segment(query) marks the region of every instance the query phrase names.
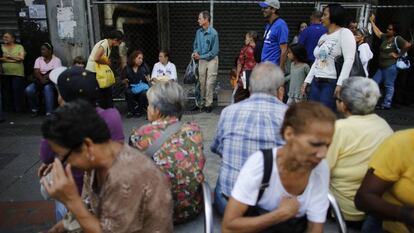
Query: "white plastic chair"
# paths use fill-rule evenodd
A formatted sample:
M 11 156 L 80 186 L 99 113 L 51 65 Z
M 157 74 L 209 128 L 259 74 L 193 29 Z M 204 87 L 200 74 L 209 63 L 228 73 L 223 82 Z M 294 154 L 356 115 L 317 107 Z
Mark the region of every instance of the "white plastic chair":
M 203 197 L 204 205 L 204 232 L 207 233 L 213 233 L 213 215 L 212 198 L 212 194 L 211 189 L 209 185 L 205 180 L 202 184 Z
M 328 196 L 329 202 L 334 214 L 338 229 L 339 232 L 342 233 L 347 233 L 347 229 L 346 224 L 339 206 L 334 196 L 329 191 Z

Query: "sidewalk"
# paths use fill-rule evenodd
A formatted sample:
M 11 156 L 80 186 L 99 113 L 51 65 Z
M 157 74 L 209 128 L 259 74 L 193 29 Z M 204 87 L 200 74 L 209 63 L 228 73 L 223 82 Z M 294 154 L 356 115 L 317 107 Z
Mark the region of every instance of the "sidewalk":
M 0 124 L 0 178 L 0 224 L 0 233 L 16 233 L 37 232 L 48 229 L 54 222 L 54 203 L 50 201 L 44 201 L 40 194 L 39 183 L 36 172 L 40 164 L 38 153 L 39 142 L 41 138 L 40 126 L 44 116 L 32 119 L 28 114 L 24 115 L 7 114 L 7 122 Z M 220 157 L 210 152 L 210 146 L 214 136 L 219 115 L 223 107 L 216 107 L 211 114 L 200 113 L 183 116 L 183 121 L 195 121 L 201 126 L 204 139 L 204 150 L 207 161 L 204 171 L 209 185 L 214 189 L 220 161 Z M 388 111 L 377 112 L 388 121 L 395 130 L 414 127 L 414 108 L 405 107 Z M 176 226 L 174 232 L 184 233 L 191 232 L 203 232 L 204 226 L 204 221 L 201 215 L 197 220 L 184 225 Z M 146 123 L 145 117 L 128 119 L 123 118 L 124 133 L 127 137 L 133 127 L 138 127 Z M 324 232 L 336 232 L 336 226 L 332 223 L 328 223 Z M 215 232 L 220 232 L 221 219 L 215 215 Z M 224 104 L 230 92 L 220 93 L 219 103 Z M 121 111 L 125 111 L 125 103 L 117 103 Z

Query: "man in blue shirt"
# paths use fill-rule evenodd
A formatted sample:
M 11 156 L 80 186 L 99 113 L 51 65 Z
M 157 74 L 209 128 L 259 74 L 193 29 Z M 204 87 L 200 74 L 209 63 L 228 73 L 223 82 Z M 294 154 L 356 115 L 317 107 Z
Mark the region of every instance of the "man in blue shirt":
M 316 47 L 321 36 L 327 32 L 327 30 L 321 23 L 322 12 L 320 11 L 314 11 L 310 17 L 310 20 L 311 24 L 305 30 L 300 33 L 298 43 L 303 45 L 306 49 L 309 63 L 311 64 L 315 61 L 314 52 L 313 54 L 315 47 Z
M 279 17 L 280 2 L 277 0 L 267 0 L 259 3 L 262 10 L 264 17 L 270 22 L 265 26 L 265 31 L 263 43 L 263 47 L 261 55 L 261 62 L 268 61 L 280 66 L 284 72 L 284 69 L 287 56 L 288 37 L 289 33 L 288 27 L 285 21 Z
M 284 142 L 280 134 L 280 130 L 287 107 L 282 101 L 284 94 L 284 75 L 280 68 L 269 62 L 265 62 L 256 65 L 250 77 L 250 83 L 249 87 L 251 94 L 249 98 L 235 104 L 230 105 L 223 110 L 220 116 L 215 137 L 211 146 L 211 151 L 221 156 L 222 158 L 219 175 L 215 190 L 214 206 L 219 213 L 223 215 L 227 200 L 231 196 L 231 192 L 241 168 L 251 154 L 263 148 L 271 148 L 283 145 Z
M 213 94 L 217 78 L 218 64 L 219 43 L 218 34 L 216 30 L 210 25 L 210 19 L 211 17 L 209 11 L 204 11 L 199 14 L 198 21 L 199 25 L 201 28 L 196 31 L 196 36 L 193 45 L 193 52 L 192 56 L 195 60 L 199 60 L 199 67 L 198 65 L 200 87 L 201 93 L 201 99 L 202 99 L 200 107 L 204 108 L 207 113 L 212 111 L 213 98 Z

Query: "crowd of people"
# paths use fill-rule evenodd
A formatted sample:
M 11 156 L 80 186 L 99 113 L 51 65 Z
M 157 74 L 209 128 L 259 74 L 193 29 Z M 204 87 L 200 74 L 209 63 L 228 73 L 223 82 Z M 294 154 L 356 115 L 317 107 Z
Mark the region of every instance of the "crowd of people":
M 385 34 L 375 25 L 375 15 L 370 18 L 374 33 L 381 41 L 379 61 L 380 65 L 372 80 L 369 76 L 368 65 L 373 55 L 367 40 L 367 30 L 346 22 L 346 10 L 339 4 L 329 4 L 320 12 L 315 10 L 310 17 L 310 24 L 300 23 L 298 37 L 289 45 L 287 24 L 280 16 L 280 1 L 267 0 L 259 3 L 264 17 L 268 21 L 263 38 L 259 38 L 255 30 L 245 33 L 245 43 L 238 56 L 235 77 L 234 103 L 222 110 L 210 150 L 222 158 L 214 194 L 214 207 L 218 214 L 223 216 L 222 232 L 323 232 L 325 220 L 330 217 L 328 193 L 332 193 L 338 202 L 348 227 L 360 230 L 364 233 L 376 232 L 407 233 L 414 231 L 414 163 L 413 150 L 414 130 L 407 130 L 394 133 L 386 121 L 374 112 L 375 108 L 390 109 L 397 70 L 395 63 L 412 45 L 398 35 L 397 24 L 390 24 Z M 75 58 L 71 67 L 62 67 L 60 59 L 53 54 L 53 45 L 45 42 L 41 47 L 41 57 L 35 60 L 32 84 L 24 87 L 24 47 L 15 43 L 15 36 L 7 31 L 3 36 L 2 55 L 2 101 L 7 97 L 16 112 L 24 111 L 24 95 L 27 95 L 32 117 L 38 116 L 44 103 L 45 119 L 41 127 L 43 139 L 40 143 L 40 156 L 42 163 L 38 170 L 43 197 L 55 200 L 57 224 L 48 232 L 60 232 L 81 230 L 85 232 L 172 232 L 174 224 L 185 223 L 194 219 L 202 212 L 202 183 L 206 181 L 203 169 L 206 162 L 202 130 L 196 122 L 182 122 L 185 97 L 183 87 L 179 84 L 175 65 L 169 61 L 168 50 L 160 50 L 159 61 L 151 70 L 144 60 L 144 54 L 141 50 L 132 51 L 120 76 L 126 88 L 127 118 L 146 115 L 148 123 L 133 129 L 128 136 L 124 134 L 121 115 L 113 105 L 111 76 L 105 76 L 106 85 L 96 78 L 103 66 L 110 66 L 111 50 L 122 43 L 123 35 L 121 31 L 113 31 L 94 46 L 87 62 L 80 57 Z M 218 72 L 219 34 L 210 24 L 209 11 L 201 11 L 198 16 L 199 28 L 196 33 L 193 45 L 192 58 L 197 61 L 202 102 L 196 107 L 210 113 L 213 109 L 213 93 Z M 359 76 L 352 76 L 355 62 L 360 62 L 363 68 Z M 386 84 L 384 103 L 379 103 L 381 81 Z

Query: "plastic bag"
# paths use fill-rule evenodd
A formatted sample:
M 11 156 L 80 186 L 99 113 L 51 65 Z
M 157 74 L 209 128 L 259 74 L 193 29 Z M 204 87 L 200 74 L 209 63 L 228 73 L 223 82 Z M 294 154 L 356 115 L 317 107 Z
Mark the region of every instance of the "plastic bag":
M 411 65 L 409 60 L 407 52 L 405 52 L 402 56 L 398 58 L 396 62 L 396 66 L 397 68 L 402 70 L 407 69 L 409 69 Z M 394 38 L 394 43 L 397 49 L 398 53 L 402 52 L 398 46 L 397 41 L 397 37 Z
M 139 82 L 141 83 L 135 84 L 131 84 L 130 87 L 131 85 L 131 90 L 133 94 L 139 94 L 143 92 L 148 90 L 149 89 L 149 85 L 148 84 L 141 81 Z
M 193 58 L 192 58 L 186 69 L 186 71 L 184 77 L 183 83 L 186 84 L 194 84 L 198 80 L 197 69 L 197 65 L 194 60 Z

